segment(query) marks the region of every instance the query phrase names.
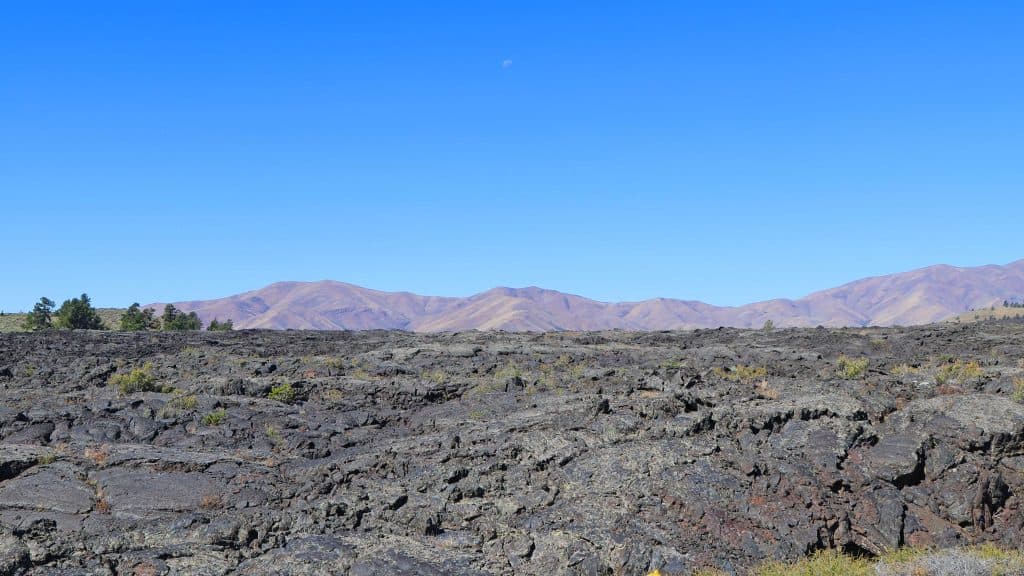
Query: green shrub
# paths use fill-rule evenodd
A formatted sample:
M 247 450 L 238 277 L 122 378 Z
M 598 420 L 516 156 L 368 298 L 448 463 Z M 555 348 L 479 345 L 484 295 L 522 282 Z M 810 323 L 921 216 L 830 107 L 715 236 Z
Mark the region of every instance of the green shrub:
M 198 405 L 198 398 L 194 395 L 186 395 L 179 392 L 161 407 L 157 414 L 157 418 L 165 419 L 178 417 L 181 413 L 191 411 L 196 409 Z
M 155 377 L 152 372 L 152 363 L 147 363 L 141 367 L 133 368 L 129 373 L 116 373 L 109 378 L 108 384 L 112 386 L 116 386 L 122 395 L 126 395 L 138 392 L 150 392 L 158 390 Z
M 268 440 L 276 447 L 280 446 L 284 443 L 283 437 L 281 433 L 278 429 L 271 425 L 267 425 L 265 429 L 265 434 Z
M 269 399 L 287 404 L 291 403 L 295 400 L 296 396 L 293 386 L 289 383 L 284 383 L 273 387 L 268 395 Z
M 867 358 L 862 358 L 856 359 L 850 358 L 842 354 L 838 359 L 837 366 L 837 375 L 841 378 L 849 380 L 862 378 L 866 373 L 867 367 L 869 362 Z
M 198 404 L 198 398 L 194 395 L 177 395 L 168 403 L 175 407 L 184 410 L 194 410 Z
M 223 422 L 227 418 L 227 413 L 225 409 L 221 408 L 205 414 L 200 422 L 206 426 L 217 426 Z

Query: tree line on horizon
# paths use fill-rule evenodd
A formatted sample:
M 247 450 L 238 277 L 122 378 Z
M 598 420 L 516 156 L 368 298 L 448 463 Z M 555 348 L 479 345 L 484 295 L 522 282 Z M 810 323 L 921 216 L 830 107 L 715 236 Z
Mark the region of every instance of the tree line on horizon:
M 97 311 L 92 305 L 89 296 L 84 293 L 79 297 L 66 300 L 54 311 L 55 302 L 47 297 L 42 297 L 27 314 L 22 326 L 26 331 L 37 331 L 55 329 L 66 329 L 105 330 L 109 329 Z M 184 313 L 171 304 L 165 305 L 163 314 L 158 318 L 152 308 L 142 309 L 139 303 L 134 303 L 120 316 L 118 331 L 198 331 L 203 329 L 203 323 L 196 312 Z M 206 329 L 210 331 L 233 331 L 233 320 L 220 321 L 215 317 Z
M 1002 308 L 1015 308 L 1020 309 L 1024 308 L 1024 301 L 1017 299 L 1007 299 L 1002 302 Z M 977 309 L 972 307 L 968 310 L 971 312 L 988 310 L 989 311 L 996 311 L 997 305 L 993 304 L 986 308 Z

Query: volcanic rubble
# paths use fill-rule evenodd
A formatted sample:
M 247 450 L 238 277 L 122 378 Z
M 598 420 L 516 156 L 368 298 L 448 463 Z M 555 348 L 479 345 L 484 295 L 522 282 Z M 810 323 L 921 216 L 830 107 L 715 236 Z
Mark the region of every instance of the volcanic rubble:
M 705 566 L 736 573 L 767 559 L 796 559 L 823 547 L 871 556 L 903 545 L 951 547 L 986 541 L 1012 547 L 1024 541 L 1024 405 L 1013 400 L 1015 381 L 1024 375 L 1024 323 L 1005 321 L 905 328 L 745 330 L 729 329 L 665 332 L 411 334 L 400 332 L 300 332 L 164 333 L 66 332 L 0 334 L 0 575 L 443 574 L 686 574 Z

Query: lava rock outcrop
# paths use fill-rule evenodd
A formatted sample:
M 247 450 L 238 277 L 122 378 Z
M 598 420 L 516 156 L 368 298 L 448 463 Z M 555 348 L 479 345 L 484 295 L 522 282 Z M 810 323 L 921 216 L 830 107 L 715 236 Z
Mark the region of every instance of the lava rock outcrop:
M 146 333 L 64 332 L 0 335 L 0 574 L 167 574 L 547 574 L 686 574 L 705 566 L 736 572 L 767 559 L 792 559 L 824 547 L 871 555 L 902 545 L 947 547 L 978 542 L 1024 543 L 1024 405 L 1012 399 L 1024 371 L 1024 323 L 995 322 L 888 329 L 707 330 L 653 333 L 482 333 L 322 332 Z M 138 392 L 122 393 L 116 378 L 137 368 L 147 375 Z M 839 367 L 851 359 L 868 362 L 857 374 Z

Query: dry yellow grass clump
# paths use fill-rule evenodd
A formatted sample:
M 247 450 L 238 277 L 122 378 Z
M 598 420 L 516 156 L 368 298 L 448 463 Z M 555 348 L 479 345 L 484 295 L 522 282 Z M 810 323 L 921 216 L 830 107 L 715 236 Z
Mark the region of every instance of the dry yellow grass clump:
M 921 548 L 901 548 L 875 559 L 859 558 L 843 554 L 835 550 L 823 550 L 796 562 L 768 562 L 749 571 L 750 576 L 929 576 L 954 574 L 968 576 L 1001 576 L 1024 573 L 1024 552 L 1004 550 L 992 545 L 983 545 L 977 547 L 941 550 L 933 550 Z M 695 571 L 694 576 L 725 576 L 724 572 L 712 568 Z M 655 570 L 646 576 L 673 576 L 659 570 Z
M 1017 402 L 1024 403 L 1024 377 L 1018 377 L 1013 380 L 1014 386 L 1012 394 L 1012 399 Z
M 714 373 L 719 377 L 732 382 L 753 383 L 759 380 L 766 378 L 768 373 L 766 367 L 757 367 L 742 365 L 737 365 L 730 368 L 715 368 Z
M 935 380 L 937 384 L 942 385 L 953 383 L 964 384 L 979 380 L 985 375 L 985 371 L 977 361 L 963 361 L 959 359 L 953 362 L 944 364 L 936 371 Z

